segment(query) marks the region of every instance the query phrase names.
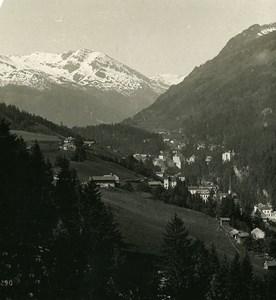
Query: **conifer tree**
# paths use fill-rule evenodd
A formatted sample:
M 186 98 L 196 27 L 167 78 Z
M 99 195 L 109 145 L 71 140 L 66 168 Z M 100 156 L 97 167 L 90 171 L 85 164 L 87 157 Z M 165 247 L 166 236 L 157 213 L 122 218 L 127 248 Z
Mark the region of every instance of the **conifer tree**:
M 92 295 L 97 298 L 106 297 L 114 292 L 115 287 L 114 286 L 116 279 L 116 273 L 120 264 L 120 251 L 123 246 L 122 239 L 116 224 L 114 222 L 112 212 L 104 206 L 101 200 L 101 194 L 93 181 L 89 181 L 83 188 L 83 194 L 81 206 L 82 222 L 82 227 L 81 242 L 91 270 L 89 280 L 86 282 L 90 285 Z
M 240 271 L 241 269 L 240 258 L 238 253 L 236 253 L 236 254 L 230 265 L 229 270 L 229 278 L 228 287 L 229 299 L 241 299 L 241 289 L 245 288 L 241 285 L 241 275 Z
M 240 266 L 240 284 L 242 288 L 241 287 L 240 294 L 240 299 L 244 300 L 251 299 L 253 288 L 253 268 L 248 253 L 246 253 L 246 254 L 241 261 Z
M 56 260 L 56 264 L 51 283 L 53 287 L 54 297 L 59 298 L 62 294 L 64 298 L 73 299 L 80 293 L 81 287 L 83 259 L 85 259 L 80 252 L 81 247 L 80 242 L 81 224 L 80 207 L 81 187 L 75 170 L 71 169 L 69 162 L 65 157 L 59 161 L 60 170 L 58 174 L 58 179 L 53 193 L 54 197 L 54 204 L 56 208 L 57 218 L 57 225 L 55 229 L 54 255 Z
M 186 229 L 182 220 L 176 215 L 172 219 L 167 225 L 166 232 L 164 238 L 164 243 L 163 248 L 164 258 L 163 256 L 164 264 L 165 288 L 167 294 L 173 298 L 171 299 L 183 299 L 190 296 L 192 291 L 193 275 L 193 263 L 191 253 L 191 241 L 188 236 L 189 234 Z
M 210 259 L 208 250 L 206 249 L 204 244 L 202 241 L 196 240 L 192 243 L 191 251 L 192 255 L 192 259 L 194 263 L 193 278 L 193 292 L 194 298 L 199 300 L 201 299 L 205 299 L 205 296 L 208 290 L 211 277 Z
M 227 257 L 225 256 L 222 262 L 219 264 L 218 268 L 214 269 L 214 271 L 210 281 L 210 285 L 208 291 L 206 295 L 206 299 L 209 300 L 222 300 L 231 299 L 229 298 L 228 287 L 229 265 Z

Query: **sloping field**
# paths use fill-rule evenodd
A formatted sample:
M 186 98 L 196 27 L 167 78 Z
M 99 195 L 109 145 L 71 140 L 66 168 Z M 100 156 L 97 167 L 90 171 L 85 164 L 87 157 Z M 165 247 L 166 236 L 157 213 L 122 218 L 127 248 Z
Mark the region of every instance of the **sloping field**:
M 163 240 L 163 235 L 168 221 L 173 217 L 175 213 L 184 220 L 186 228 L 189 232 L 192 238 L 197 238 L 203 241 L 207 247 L 213 242 L 220 257 L 226 254 L 229 258 L 233 258 L 237 249 L 241 255 L 245 255 L 245 250 L 243 246 L 235 243 L 229 236 L 224 229 L 219 226 L 219 221 L 201 213 L 191 210 L 167 204 L 163 202 L 153 199 L 151 195 L 147 193 L 131 192 L 115 189 L 117 190 L 101 190 L 104 203 L 112 208 L 115 217 L 115 221 L 118 222 L 120 230 L 126 242 L 130 244 L 130 249 L 139 252 L 153 254 L 160 254 Z M 264 272 L 263 265 L 264 259 L 250 253 L 251 258 L 256 274 Z
M 77 170 L 78 176 L 81 181 L 87 181 L 90 176 L 99 176 L 106 175 L 111 173 L 117 175 L 120 179 L 122 181 L 129 178 L 137 178 L 136 173 L 120 165 L 113 162 L 106 161 L 94 155 L 89 155 L 89 160 L 84 160 L 86 161 L 80 162 L 70 161 L 71 167 Z M 57 150 L 51 151 L 44 151 L 45 156 L 53 163 L 55 162 L 57 156 L 66 156 L 69 160 L 73 152 L 69 151 Z M 41 143 L 39 144 L 43 147 Z
M 184 220 L 187 229 L 192 237 L 197 238 L 205 242 L 207 247 L 212 241 L 220 254 L 226 254 L 230 256 L 235 254 L 234 248 L 224 230 L 220 229 L 217 220 L 201 213 L 195 211 L 166 204 L 160 201 L 152 199 L 151 195 L 146 193 L 130 192 L 118 190 L 112 191 L 102 190 L 102 198 L 104 202 L 112 207 L 116 220 L 120 225 L 121 231 L 126 241 L 132 244 L 133 250 L 143 252 L 156 254 L 160 253 L 160 249 L 166 224 L 173 217 L 175 213 Z
M 70 162 L 71 166 L 77 170 L 80 180 L 84 181 L 88 180 L 89 176 L 97 176 L 106 175 L 111 173 L 117 175 L 120 179 L 121 181 L 126 179 L 129 178 L 136 178 L 135 172 L 132 171 L 123 167 L 116 163 L 103 160 L 95 156 L 93 159 L 84 161 L 85 162 L 76 162 L 72 161 Z
M 61 140 L 61 138 L 55 135 L 48 135 L 37 133 L 30 132 L 17 130 L 11 130 L 11 133 L 23 138 L 25 141 L 26 142 L 32 142 L 36 140 L 39 142 L 60 142 Z

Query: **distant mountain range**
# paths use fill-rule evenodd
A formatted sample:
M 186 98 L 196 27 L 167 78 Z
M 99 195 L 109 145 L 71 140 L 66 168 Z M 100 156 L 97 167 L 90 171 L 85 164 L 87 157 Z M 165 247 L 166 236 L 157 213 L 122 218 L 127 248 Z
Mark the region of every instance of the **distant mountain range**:
M 171 85 L 170 81 L 163 81 L 151 79 L 102 53 L 81 49 L 75 52 L 71 51 L 59 54 L 42 53 L 38 52 L 23 56 L 0 56 L 0 101 L 9 104 L 13 104 L 24 110 L 41 115 L 55 122 L 62 122 L 67 125 L 85 125 L 103 123 L 119 122 L 153 103 L 159 95 L 165 91 Z

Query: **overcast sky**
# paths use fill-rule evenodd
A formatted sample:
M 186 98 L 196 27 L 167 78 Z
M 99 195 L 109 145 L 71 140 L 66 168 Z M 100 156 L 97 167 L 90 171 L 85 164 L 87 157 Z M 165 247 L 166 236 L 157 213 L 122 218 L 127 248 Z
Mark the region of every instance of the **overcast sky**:
M 149 76 L 162 73 L 181 74 L 185 75 L 196 66 L 215 56 L 231 37 L 254 24 L 265 24 L 276 22 L 276 0 L 271 0 L 4 0 L 0 9 L 0 54 L 26 54 L 37 51 L 52 52 L 60 52 L 85 48 L 106 53 L 110 56 Z

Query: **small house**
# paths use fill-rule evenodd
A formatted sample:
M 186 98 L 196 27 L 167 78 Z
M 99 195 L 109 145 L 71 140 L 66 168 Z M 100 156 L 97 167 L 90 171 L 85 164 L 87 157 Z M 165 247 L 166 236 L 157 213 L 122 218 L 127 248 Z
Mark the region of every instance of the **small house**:
M 90 148 L 95 144 L 96 144 L 95 140 L 86 140 L 88 141 L 84 141 L 83 144 L 84 148 L 88 148 L 86 149 Z
M 265 261 L 264 265 L 264 269 L 267 270 L 276 270 L 276 261 L 274 260 L 272 261 Z
M 251 232 L 251 236 L 252 234 L 253 239 L 257 240 L 260 239 L 264 239 L 265 237 L 265 232 L 258 228 L 253 229 Z
M 239 244 L 243 243 L 245 239 L 249 237 L 249 233 L 240 231 L 235 237 L 236 240 L 238 244 Z
M 230 218 L 228 217 L 221 217 L 220 220 L 220 225 L 223 226 L 227 225 L 228 226 L 230 222 Z

